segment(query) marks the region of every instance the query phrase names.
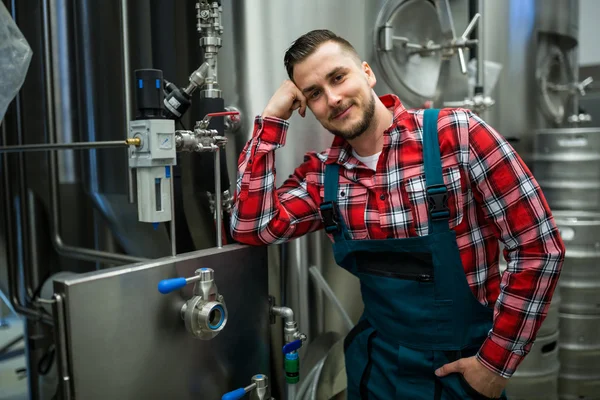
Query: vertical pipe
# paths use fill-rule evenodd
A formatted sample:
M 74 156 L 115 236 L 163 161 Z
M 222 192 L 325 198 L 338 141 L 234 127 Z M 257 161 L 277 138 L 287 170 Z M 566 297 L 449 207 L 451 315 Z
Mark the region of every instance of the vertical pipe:
M 323 251 L 323 246 L 324 234 L 322 230 L 312 233 L 313 244 L 312 253 L 314 257 L 312 264 L 314 265 L 321 276 L 323 275 L 324 262 Z M 316 316 L 316 320 L 314 330 L 317 335 L 321 335 L 324 331 L 325 310 L 324 309 L 324 295 L 322 290 L 317 289 L 315 295 L 315 302 L 313 310 Z
M 172 255 L 174 258 L 177 254 L 176 243 L 176 235 L 175 206 L 175 202 L 174 179 L 175 179 L 174 172 L 174 168 L 172 164 L 170 167 L 170 185 L 171 207 L 171 216 L 170 227 L 171 245 L 171 249 Z
M 297 314 L 298 315 L 297 319 L 299 323 L 299 328 L 301 332 L 310 333 L 309 298 L 309 271 L 308 273 L 309 264 L 308 237 L 306 236 L 297 239 L 299 244 L 296 248 L 296 264 L 298 276 L 298 300 L 299 302 Z M 304 346 L 299 353 L 303 355 Z
M 214 158 L 215 166 L 214 165 L 215 173 L 215 210 L 216 232 L 216 242 L 218 248 L 222 248 L 222 203 L 221 180 L 221 170 L 220 153 L 220 149 L 217 145 Z
M 480 19 L 477 28 L 477 37 L 478 41 L 477 48 L 477 82 L 476 86 L 481 87 L 482 93 L 485 94 L 484 62 L 485 58 L 484 45 L 484 20 L 483 16 L 484 8 L 484 0 L 478 0 L 478 12 L 480 15 Z
M 122 51 L 123 62 L 124 84 L 125 119 L 126 119 L 125 127 L 124 128 L 126 134 L 129 128 L 128 125 L 132 119 L 131 104 L 131 91 L 132 83 L 131 76 L 129 40 L 128 9 L 128 0 L 121 0 L 121 29 Z M 134 169 L 128 168 L 127 180 L 128 186 L 128 200 L 131 205 L 135 202 L 134 180 L 135 178 Z

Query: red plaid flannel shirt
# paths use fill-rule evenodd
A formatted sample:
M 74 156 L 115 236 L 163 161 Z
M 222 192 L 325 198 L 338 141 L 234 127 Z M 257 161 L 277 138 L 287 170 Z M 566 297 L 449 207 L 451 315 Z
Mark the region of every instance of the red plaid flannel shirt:
M 510 377 L 529 350 L 547 311 L 561 271 L 565 249 L 545 198 L 528 168 L 504 138 L 471 111 L 459 109 L 445 109 L 440 112 L 438 127 L 444 179 L 449 191 L 450 225 L 455 231 L 466 278 L 474 295 L 482 304 L 494 308 L 493 328 L 477 354 L 479 360 L 490 369 L 505 377 Z M 289 122 L 274 118 L 256 118 L 253 137 L 246 145 L 239 159 L 236 200 L 232 216 L 232 235 L 238 242 L 254 245 L 280 243 L 322 228 L 319 205 L 323 200 L 325 164 L 336 163 L 342 165 L 338 197 L 340 210 L 353 239 L 377 239 L 413 237 L 427 234 L 428 228 L 422 146 L 422 128 L 423 110 L 406 110 L 395 95 L 387 95 L 380 98 L 394 113 L 393 125 L 384 133 L 384 146 L 375 172 L 353 157 L 350 145 L 337 136 L 331 147 L 322 153 L 308 153 L 304 161 L 279 189 L 275 188 L 275 150 L 284 145 Z M 503 242 L 508 268 L 501 278 L 499 272 L 499 240 Z

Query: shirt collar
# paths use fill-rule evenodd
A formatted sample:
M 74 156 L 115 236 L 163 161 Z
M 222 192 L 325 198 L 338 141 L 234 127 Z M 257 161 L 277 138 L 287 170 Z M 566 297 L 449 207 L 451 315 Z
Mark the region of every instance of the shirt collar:
M 359 166 L 359 162 L 352 154 L 352 148 L 348 142 L 342 137 L 336 136 L 333 140 L 330 148 L 323 153 L 321 159 L 326 164 L 338 163 L 348 169 L 352 169 Z M 393 111 L 393 121 L 391 126 L 383 134 L 388 134 L 393 131 L 397 126 L 399 121 L 408 114 L 405 108 L 398 97 L 393 94 L 387 94 L 380 97 L 379 98 L 384 105 L 389 109 Z

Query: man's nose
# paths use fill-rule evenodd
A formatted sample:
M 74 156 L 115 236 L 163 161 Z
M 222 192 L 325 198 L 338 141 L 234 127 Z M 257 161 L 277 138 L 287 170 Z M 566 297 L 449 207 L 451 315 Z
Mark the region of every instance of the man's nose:
M 326 89 L 328 102 L 329 106 L 334 107 L 336 107 L 340 105 L 342 98 L 342 96 L 335 90 L 331 88 L 327 88 L 329 89 Z

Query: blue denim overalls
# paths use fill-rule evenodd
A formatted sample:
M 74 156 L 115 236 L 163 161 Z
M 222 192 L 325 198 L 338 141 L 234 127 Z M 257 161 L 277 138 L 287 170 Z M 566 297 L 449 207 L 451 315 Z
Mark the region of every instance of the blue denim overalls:
M 470 290 L 464 272 L 456 241 L 455 232 L 449 228 L 446 187 L 443 180 L 437 130 L 438 110 L 427 109 L 424 115 L 423 152 L 429 214 L 429 232 L 427 236 L 398 239 L 372 240 L 348 240 L 346 225 L 340 216 L 337 204 L 339 164 L 326 165 L 324 200 L 320 207 L 326 231 L 334 236 L 333 250 L 337 263 L 360 279 L 362 296 L 365 307 L 364 313 L 359 322 L 346 337 L 344 344 L 348 385 L 348 399 L 414 400 L 465 399 L 488 399 L 470 387 L 460 373 L 441 378 L 435 376 L 434 371 L 443 365 L 461 358 L 475 355 L 492 327 L 493 310 L 479 303 Z

